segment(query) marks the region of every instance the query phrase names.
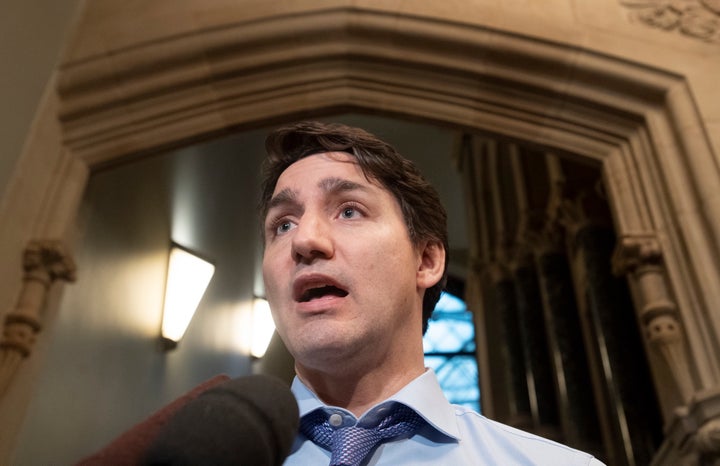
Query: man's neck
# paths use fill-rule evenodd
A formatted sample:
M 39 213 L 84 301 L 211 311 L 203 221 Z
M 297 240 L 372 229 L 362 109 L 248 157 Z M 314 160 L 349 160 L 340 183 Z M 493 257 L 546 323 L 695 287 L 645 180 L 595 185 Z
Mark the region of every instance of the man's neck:
M 296 363 L 296 371 L 299 378 L 325 403 L 347 409 L 358 417 L 365 413 L 368 409 L 392 396 L 425 371 L 423 357 L 421 353 L 412 363 L 394 364 L 389 362 L 371 367 L 365 367 L 349 366 L 345 369 L 332 372 L 322 371 L 315 371 Z

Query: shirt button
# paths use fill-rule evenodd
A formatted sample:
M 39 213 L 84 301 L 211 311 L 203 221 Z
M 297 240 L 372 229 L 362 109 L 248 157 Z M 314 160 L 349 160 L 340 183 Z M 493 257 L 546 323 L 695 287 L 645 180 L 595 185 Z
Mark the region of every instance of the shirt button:
M 334 427 L 338 427 L 342 425 L 343 421 L 343 416 L 337 413 L 335 413 L 331 415 L 330 416 L 328 420 L 330 425 Z

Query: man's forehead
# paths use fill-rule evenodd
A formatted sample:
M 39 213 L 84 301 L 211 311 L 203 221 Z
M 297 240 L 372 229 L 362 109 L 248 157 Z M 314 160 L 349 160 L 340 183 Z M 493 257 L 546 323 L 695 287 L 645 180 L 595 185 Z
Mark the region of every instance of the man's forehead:
M 337 163 L 345 163 L 359 166 L 358 161 L 356 157 L 350 153 L 342 151 L 321 151 L 319 152 L 312 152 L 297 159 L 290 164 L 281 172 L 280 177 L 288 171 L 299 165 L 307 164 L 309 162 L 324 162 L 328 164 Z
M 357 177 L 352 175 L 361 175 L 364 181 L 382 188 L 377 182 L 367 175 L 359 163 L 355 156 L 346 152 L 318 152 L 309 155 L 297 160 L 285 168 L 280 174 L 275 184 L 273 196 L 277 195 L 280 191 L 286 189 L 286 183 L 287 179 L 297 175 L 297 170 L 301 171 L 313 167 L 308 177 L 310 177 L 315 173 L 324 172 L 328 173 L 316 184 L 325 190 L 338 187 L 343 179 L 353 179 Z M 362 186 L 362 181 L 358 181 L 354 187 Z M 342 172 L 334 176 L 335 171 Z

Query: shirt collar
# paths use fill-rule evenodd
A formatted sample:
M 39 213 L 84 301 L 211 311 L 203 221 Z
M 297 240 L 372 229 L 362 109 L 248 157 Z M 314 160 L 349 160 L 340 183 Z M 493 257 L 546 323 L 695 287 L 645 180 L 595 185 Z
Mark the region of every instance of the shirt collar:
M 459 441 L 460 434 L 455 415 L 454 408 L 447 400 L 441 389 L 433 369 L 427 368 L 424 373 L 415 379 L 391 397 L 375 406 L 370 411 L 381 405 L 385 405 L 389 402 L 398 402 L 406 405 L 414 410 L 426 420 L 429 424 L 442 433 Z M 301 417 L 319 408 L 329 408 L 296 376 L 292 384 L 291 389 L 297 400 Z

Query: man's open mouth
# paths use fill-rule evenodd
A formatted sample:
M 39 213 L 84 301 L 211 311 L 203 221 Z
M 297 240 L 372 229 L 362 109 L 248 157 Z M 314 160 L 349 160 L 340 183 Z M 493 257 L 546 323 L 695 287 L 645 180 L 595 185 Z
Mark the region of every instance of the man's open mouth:
M 298 300 L 300 302 L 308 302 L 312 300 L 330 296 L 344 297 L 348 295 L 347 291 L 332 285 L 325 285 L 322 286 L 310 288 L 304 291 L 301 295 Z

